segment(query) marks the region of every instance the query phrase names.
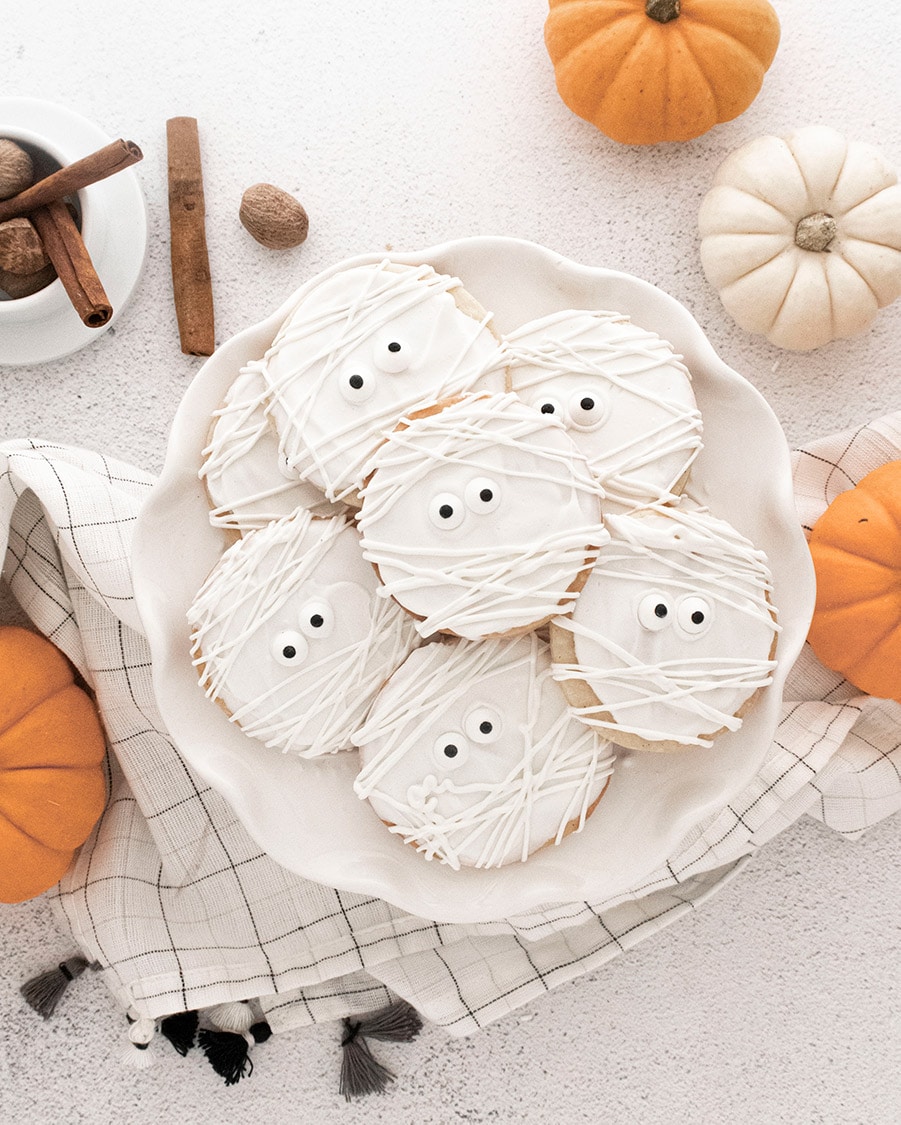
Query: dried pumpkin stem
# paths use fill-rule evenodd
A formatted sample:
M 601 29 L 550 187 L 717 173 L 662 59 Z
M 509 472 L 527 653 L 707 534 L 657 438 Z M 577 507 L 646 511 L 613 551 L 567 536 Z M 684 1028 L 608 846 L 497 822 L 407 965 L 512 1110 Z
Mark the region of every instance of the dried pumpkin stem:
M 837 226 L 833 217 L 825 212 L 819 211 L 810 214 L 801 219 L 796 225 L 795 238 L 796 245 L 802 249 L 819 252 L 825 252 L 837 233 Z
M 669 22 L 677 18 L 680 14 L 681 5 L 679 0 L 646 0 L 645 9 L 646 15 L 650 18 L 662 24 Z

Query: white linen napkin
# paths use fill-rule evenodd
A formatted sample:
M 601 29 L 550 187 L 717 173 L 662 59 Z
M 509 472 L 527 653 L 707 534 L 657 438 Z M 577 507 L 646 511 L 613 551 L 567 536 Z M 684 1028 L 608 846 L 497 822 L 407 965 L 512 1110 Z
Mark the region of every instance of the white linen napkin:
M 380 900 L 313 884 L 279 866 L 255 845 L 224 800 L 189 769 L 161 726 L 151 685 L 150 656 L 132 596 L 129 541 L 142 503 L 154 482 L 148 474 L 93 452 L 23 439 L 0 444 L 0 555 L 11 591 L 37 628 L 66 653 L 95 692 L 108 734 L 110 799 L 100 823 L 51 897 L 61 924 L 88 960 L 99 963 L 105 981 L 126 1012 L 148 1020 L 237 1000 L 256 999 L 274 1031 L 373 1011 L 398 994 L 452 1035 L 470 1034 L 557 986 L 595 968 L 695 909 L 737 872 L 757 849 L 803 814 L 810 814 L 851 839 L 901 807 L 901 705 L 862 696 L 805 650 L 791 675 L 771 754 L 744 793 L 689 834 L 664 865 L 615 901 L 554 904 L 502 922 L 475 925 L 441 924 L 414 917 Z M 901 411 L 864 427 L 817 442 L 795 455 L 795 481 L 800 518 L 808 529 L 832 498 L 880 463 L 901 457 Z

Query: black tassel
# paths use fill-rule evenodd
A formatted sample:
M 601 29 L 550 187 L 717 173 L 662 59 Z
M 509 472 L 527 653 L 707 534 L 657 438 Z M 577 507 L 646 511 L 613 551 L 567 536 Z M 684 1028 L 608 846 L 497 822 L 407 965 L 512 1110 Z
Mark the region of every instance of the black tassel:
M 249 1050 L 250 1044 L 264 1042 L 271 1036 L 271 1028 L 264 1020 L 251 1026 L 248 1035 L 202 1029 L 198 1033 L 198 1042 L 215 1072 L 223 1077 L 227 1086 L 235 1084 L 243 1078 L 252 1075 L 253 1063 L 250 1057 Z
M 344 1034 L 341 1043 L 343 1053 L 339 1089 L 347 1102 L 374 1093 L 382 1093 L 396 1075 L 374 1058 L 366 1041 L 366 1036 L 384 1041 L 410 1041 L 418 1035 L 422 1027 L 422 1020 L 414 1008 L 403 1000 L 397 1000 L 389 1006 L 359 1020 L 343 1019 Z
M 160 1032 L 168 1040 L 179 1054 L 184 1057 L 195 1044 L 195 1038 L 198 1026 L 198 1013 L 194 1011 L 186 1011 L 171 1015 L 163 1019 L 160 1024 Z
M 74 956 L 59 964 L 56 968 L 47 971 L 31 979 L 21 986 L 20 993 L 28 1004 L 45 1019 L 49 1018 L 54 1012 L 69 983 L 80 975 L 87 968 L 96 966 L 80 956 Z

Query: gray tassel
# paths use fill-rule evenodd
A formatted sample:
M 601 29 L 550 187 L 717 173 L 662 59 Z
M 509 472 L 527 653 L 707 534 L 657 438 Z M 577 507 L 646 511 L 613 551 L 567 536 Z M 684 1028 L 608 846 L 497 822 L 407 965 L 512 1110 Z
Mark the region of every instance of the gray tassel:
M 412 1041 L 422 1028 L 422 1020 L 414 1008 L 403 1000 L 399 1000 L 361 1020 L 343 1019 L 344 1034 L 341 1043 L 343 1053 L 339 1089 L 347 1102 L 374 1093 L 382 1093 L 390 1082 L 395 1081 L 395 1075 L 372 1055 L 365 1037 L 386 1041 Z
M 74 956 L 60 963 L 56 968 L 42 973 L 26 982 L 20 987 L 20 992 L 27 1004 L 45 1019 L 52 1016 L 69 983 L 80 975 L 87 968 L 100 968 L 96 962 L 92 963 L 80 956 Z

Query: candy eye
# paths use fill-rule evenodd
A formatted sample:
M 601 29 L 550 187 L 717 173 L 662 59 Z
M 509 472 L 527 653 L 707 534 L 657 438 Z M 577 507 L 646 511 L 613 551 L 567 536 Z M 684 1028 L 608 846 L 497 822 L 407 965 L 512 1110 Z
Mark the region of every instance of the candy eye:
M 503 722 L 501 716 L 493 709 L 484 705 L 477 705 L 467 715 L 464 724 L 464 730 L 468 738 L 478 744 L 487 744 L 495 742 L 499 739 L 503 731 Z
M 300 630 L 309 638 L 323 638 L 330 635 L 334 626 L 334 613 L 330 605 L 324 601 L 313 601 L 304 606 L 300 615 Z
M 681 599 L 677 607 L 676 618 L 679 628 L 690 637 L 700 636 L 708 630 L 712 622 L 713 617 L 712 606 L 706 599 L 695 595 L 687 595 Z
M 405 371 L 412 365 L 412 351 L 409 341 L 390 333 L 380 335 L 374 343 L 372 357 L 374 365 L 381 371 L 392 374 L 396 374 Z
M 543 396 L 534 402 L 534 408 L 538 410 L 542 414 L 554 416 L 560 421 L 564 421 L 564 416 L 561 403 L 555 398 L 551 396 Z
M 360 404 L 368 400 L 375 391 L 376 383 L 374 373 L 364 365 L 357 363 L 347 363 L 342 367 L 339 377 L 339 388 L 342 395 L 347 402 L 353 405 Z
M 478 514 L 486 514 L 494 511 L 500 503 L 500 490 L 495 482 L 488 478 L 478 477 L 471 480 L 467 485 L 465 491 L 465 502 L 469 510 Z
M 573 428 L 584 431 L 591 431 L 602 425 L 606 417 L 606 406 L 597 388 L 591 387 L 574 392 L 569 398 L 568 409 L 570 421 Z
M 436 764 L 445 771 L 454 770 L 463 765 L 468 758 L 469 748 L 467 741 L 459 731 L 450 731 L 439 736 L 435 741 L 433 749 L 433 758 Z
M 668 625 L 673 619 L 673 610 L 668 598 L 658 593 L 651 593 L 644 596 L 639 604 L 638 611 L 638 620 L 643 627 L 651 631 L 659 631 Z
M 301 633 L 291 630 L 285 630 L 278 633 L 272 641 L 271 654 L 278 663 L 288 667 L 301 665 L 308 653 L 308 643 Z
M 434 525 L 443 530 L 451 530 L 459 527 L 464 518 L 464 505 L 460 498 L 450 493 L 442 493 L 434 497 L 429 506 L 429 518 Z

